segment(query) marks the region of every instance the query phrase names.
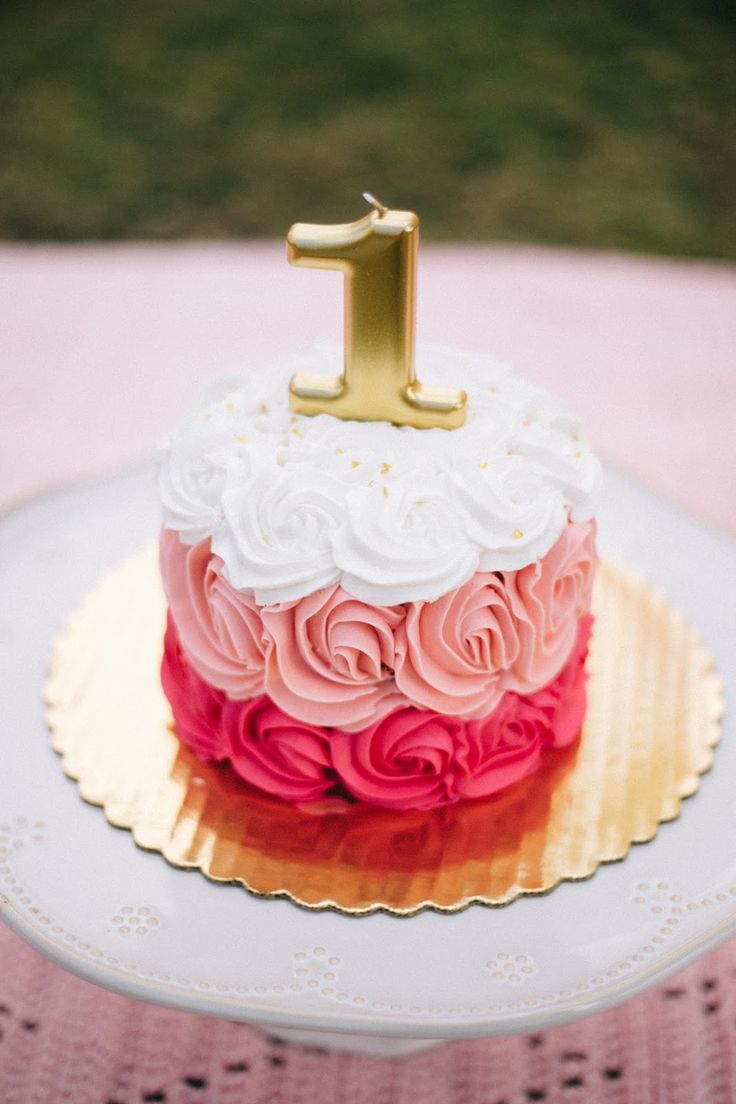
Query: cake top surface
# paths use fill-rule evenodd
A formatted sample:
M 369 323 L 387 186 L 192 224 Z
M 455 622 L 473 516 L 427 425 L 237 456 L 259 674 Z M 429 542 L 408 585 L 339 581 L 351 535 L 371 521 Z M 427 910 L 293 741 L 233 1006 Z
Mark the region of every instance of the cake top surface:
M 515 570 L 546 554 L 570 520 L 585 520 L 593 515 L 602 472 L 577 423 L 559 399 L 535 387 L 492 358 L 435 347 L 417 348 L 417 374 L 422 383 L 463 387 L 468 395 L 467 421 L 459 430 L 419 429 L 380 422 L 345 421 L 326 414 L 310 417 L 293 415 L 288 408 L 288 382 L 294 371 L 339 375 L 343 355 L 336 345 L 310 347 L 270 369 L 217 380 L 204 390 L 163 449 L 159 474 L 164 524 L 189 545 L 209 538 L 229 581 L 264 605 L 290 601 L 338 581 L 347 592 L 375 605 L 434 599 L 462 584 L 476 571 Z

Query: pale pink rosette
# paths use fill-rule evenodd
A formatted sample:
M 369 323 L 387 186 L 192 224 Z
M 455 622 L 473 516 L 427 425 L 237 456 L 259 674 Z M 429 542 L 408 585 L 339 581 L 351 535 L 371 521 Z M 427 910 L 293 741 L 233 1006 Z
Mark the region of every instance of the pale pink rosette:
M 573 649 L 579 619 L 589 607 L 596 560 L 594 522 L 570 523 L 546 557 L 516 572 L 478 573 L 456 590 L 432 602 L 407 603 L 406 620 L 398 629 L 395 674 L 397 686 L 413 704 L 469 719 L 486 716 L 508 690 L 529 694 L 550 682 L 560 670 Z
M 221 574 L 222 561 L 211 553 L 209 540 L 193 545 L 184 545 L 175 532 L 163 529 L 160 541 L 160 562 L 164 588 L 184 652 L 194 668 L 212 687 L 225 691 L 230 699 L 247 699 L 263 692 L 268 641 L 264 631 L 260 610 L 254 599 L 235 590 Z
M 474 574 L 465 584 L 436 600 L 385 607 L 372 606 L 349 595 L 337 584 L 295 601 L 269 607 L 234 589 L 222 574 L 222 564 L 206 542 L 185 546 L 174 532 L 164 530 L 161 537 L 161 569 L 169 605 L 185 655 L 202 678 L 233 700 L 251 699 L 265 692 L 289 715 L 311 724 L 333 726 L 351 732 L 366 728 L 393 711 L 410 706 L 468 720 L 487 717 L 507 691 L 529 695 L 551 682 L 571 655 L 580 619 L 589 608 L 596 561 L 594 522 L 570 523 L 545 558 L 516 572 Z
M 509 688 L 523 694 L 532 693 L 550 683 L 560 671 L 572 653 L 580 619 L 590 608 L 592 588 L 597 560 L 595 544 L 595 521 L 569 523 L 558 540 L 543 558 L 508 577 L 507 584 L 515 613 L 520 645 L 506 683 Z
M 432 602 L 408 603 L 406 619 L 397 632 L 395 674 L 397 686 L 414 703 L 441 713 L 464 717 L 486 715 L 499 701 L 504 691 L 504 674 L 518 658 L 520 648 L 515 618 L 504 578 L 494 573 L 476 573 L 458 589 Z
M 235 771 L 252 785 L 266 792 L 287 800 L 298 802 L 316 801 L 335 786 L 337 780 L 332 765 L 329 732 L 320 726 L 309 725 L 288 716 L 264 694 L 247 702 L 226 702 L 221 713 L 224 741 L 228 748 L 228 757 Z
M 261 609 L 264 627 L 272 644 L 267 659 L 265 689 L 275 702 L 292 716 L 313 723 L 338 726 L 353 732 L 408 702 L 394 683 L 393 670 L 396 632 L 404 617 L 403 607 L 381 607 L 369 605 L 350 596 L 337 585 L 319 591 L 298 601 Z
M 578 624 L 576 640 L 571 654 L 560 672 L 552 682 L 525 699 L 544 713 L 548 723 L 548 744 L 556 748 L 561 748 L 573 742 L 579 735 L 585 715 L 587 702 L 586 691 L 587 672 L 585 665 L 593 622 L 592 614 L 584 614 Z

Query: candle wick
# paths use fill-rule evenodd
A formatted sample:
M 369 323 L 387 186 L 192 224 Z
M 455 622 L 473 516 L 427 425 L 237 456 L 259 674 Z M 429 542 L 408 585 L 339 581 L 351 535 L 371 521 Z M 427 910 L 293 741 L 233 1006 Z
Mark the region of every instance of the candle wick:
M 380 217 L 387 213 L 388 207 L 382 203 L 371 193 L 366 191 L 362 193 L 362 197 L 369 205 L 373 206 Z

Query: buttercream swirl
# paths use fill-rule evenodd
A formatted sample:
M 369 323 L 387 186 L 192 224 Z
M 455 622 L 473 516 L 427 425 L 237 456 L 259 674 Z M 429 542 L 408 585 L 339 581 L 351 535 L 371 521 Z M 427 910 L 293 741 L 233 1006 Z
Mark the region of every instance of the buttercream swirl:
M 520 645 L 517 657 L 508 675 L 508 686 L 521 693 L 533 692 L 545 686 L 560 670 L 568 658 L 575 642 L 579 620 L 590 608 L 593 582 L 597 561 L 595 542 L 596 525 L 593 521 L 582 524 L 570 524 L 543 559 L 527 566 L 514 574 L 508 585 L 512 594 Z
M 456 590 L 434 601 L 409 604 L 406 618 L 397 631 L 395 671 L 397 685 L 412 702 L 424 708 L 462 717 L 485 715 L 497 704 L 504 692 L 509 671 L 518 658 L 520 648 L 517 621 L 512 605 L 507 581 L 493 573 L 478 573 Z
M 236 590 L 224 576 L 222 560 L 212 552 L 208 541 L 186 546 L 175 532 L 164 530 L 161 537 L 161 570 L 170 610 L 189 661 L 205 680 L 232 699 L 252 698 L 265 692 L 290 715 L 310 723 L 335 725 L 351 732 L 376 722 L 391 711 L 409 705 L 463 718 L 485 717 L 507 690 L 534 693 L 556 676 L 572 650 L 579 620 L 589 609 L 596 559 L 594 522 L 570 522 L 544 558 L 520 570 L 500 573 L 477 572 L 462 585 L 434 600 L 377 606 L 359 600 L 335 583 L 298 600 L 261 607 L 252 596 Z
M 292 717 L 264 694 L 243 702 L 232 701 L 204 681 L 188 663 L 170 616 L 166 634 L 161 683 L 172 706 L 177 735 L 202 760 L 229 764 L 244 781 L 275 797 L 306 804 L 340 793 L 360 802 L 392 809 L 429 809 L 467 799 L 488 797 L 532 774 L 539 766 L 545 748 L 566 746 L 578 737 L 585 711 L 585 662 L 591 619 L 587 614 L 580 621 L 572 654 L 556 680 L 530 697 L 507 692 L 493 710 L 473 722 L 404 706 L 355 732 L 312 724 Z
M 273 643 L 266 672 L 265 692 L 284 710 L 307 721 L 353 729 L 361 727 L 407 702 L 393 680 L 395 630 L 405 616 L 402 608 L 367 606 L 336 586 L 315 593 L 297 602 L 263 608 L 262 613 L 264 627 Z
M 264 630 L 260 611 L 253 598 L 235 590 L 222 575 L 222 561 L 211 553 L 208 540 L 192 546 L 185 546 L 175 532 L 163 530 L 160 542 L 160 567 L 167 600 L 181 643 L 197 672 L 216 689 L 223 691 L 232 699 L 245 699 L 261 693 L 264 686 L 266 657 L 271 642 Z
M 467 424 L 453 431 L 342 421 L 326 414 L 311 418 L 288 414 L 288 379 L 295 370 L 331 375 L 340 370 L 340 350 L 317 346 L 268 371 L 212 383 L 163 449 L 159 479 L 165 525 L 190 544 L 207 539 L 222 562 L 222 572 L 237 589 L 264 605 L 292 601 L 337 582 L 351 595 L 377 606 L 435 599 L 466 582 L 475 572 L 513 571 L 535 562 L 553 546 L 569 519 L 581 521 L 593 516 L 601 469 L 583 440 L 579 426 L 559 402 L 488 358 L 432 348 L 418 349 L 418 373 L 423 382 L 464 387 L 469 397 Z
M 221 557 L 226 574 L 233 586 L 245 593 L 253 593 L 258 603 L 264 605 L 301 598 L 337 580 L 339 572 L 334 560 L 332 537 L 344 524 L 342 485 L 327 472 L 298 468 L 271 470 L 270 457 L 248 455 L 234 459 L 228 467 L 222 497 L 223 522 L 215 531 L 211 541 L 213 551 Z M 264 486 L 268 488 L 266 496 L 261 492 Z

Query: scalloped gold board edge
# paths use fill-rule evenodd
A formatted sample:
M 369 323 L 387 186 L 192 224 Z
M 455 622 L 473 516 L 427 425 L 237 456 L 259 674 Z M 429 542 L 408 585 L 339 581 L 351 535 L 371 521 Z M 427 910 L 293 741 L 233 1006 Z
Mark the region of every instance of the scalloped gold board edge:
M 456 913 L 470 904 L 506 905 L 521 895 L 547 893 L 562 881 L 588 879 L 601 863 L 624 859 L 632 843 L 652 840 L 660 823 L 678 817 L 682 799 L 697 792 L 700 775 L 710 767 L 723 707 L 721 685 L 711 657 L 681 613 L 638 575 L 604 559 L 599 568 L 594 595 L 595 627 L 589 655 L 589 708 L 580 742 L 574 749 L 548 753 L 540 772 L 495 798 L 434 811 L 399 813 L 353 806 L 343 812 L 299 809 L 248 790 L 228 770 L 204 765 L 178 743 L 159 678 L 165 610 L 154 544 L 123 560 L 90 589 L 56 640 L 45 694 L 54 746 L 84 800 L 103 808 L 111 825 L 130 830 L 139 847 L 161 853 L 174 867 L 197 868 L 214 881 L 239 883 L 256 896 L 285 896 L 301 906 L 359 915 L 379 911 L 408 916 L 425 909 Z

